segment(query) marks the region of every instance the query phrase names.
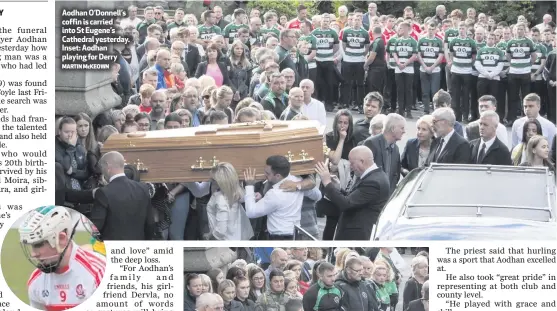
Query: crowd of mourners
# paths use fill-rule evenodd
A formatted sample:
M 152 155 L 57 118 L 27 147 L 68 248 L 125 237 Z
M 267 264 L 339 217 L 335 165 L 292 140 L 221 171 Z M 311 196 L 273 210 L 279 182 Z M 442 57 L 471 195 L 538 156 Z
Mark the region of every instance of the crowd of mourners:
M 248 311 L 306 311 L 311 310 L 322 311 L 326 310 L 385 311 L 395 311 L 397 305 L 402 304 L 402 311 L 429 311 L 429 256 L 426 250 L 417 251 L 410 264 L 411 275 L 402 275 L 401 270 L 407 271 L 407 264 L 395 248 L 376 248 L 360 249 L 340 248 L 330 249 L 294 247 L 289 249 L 275 248 L 254 248 L 254 255 L 244 250 L 238 253 L 243 255 L 223 270 L 216 268 L 201 274 L 193 273 L 185 273 L 185 292 L 184 311 L 206 311 L 225 310 Z M 323 254 L 327 250 L 332 254 Z
M 113 134 L 195 127 L 206 124 L 225 124 L 272 120 L 315 120 L 327 126 L 326 113 L 337 109 L 332 128 L 323 138 L 329 149 L 330 167 L 318 167 L 315 175 L 291 176 L 288 160 L 282 155 L 267 158 L 266 183 L 255 183 L 253 172 L 244 172 L 245 184 L 240 185 L 234 166 L 223 162 L 211 171 L 212 183 L 171 183 L 149 184 L 148 199 L 155 210 L 156 236 L 161 239 L 291 239 L 294 226 L 299 226 L 313 236 L 325 239 L 369 239 L 371 226 L 400 179 L 414 169 L 435 162 L 547 167 L 554 172 L 555 154 L 555 94 L 556 90 L 555 25 L 550 15 L 544 15 L 542 24 L 532 26 L 523 15 L 510 25 L 469 7 L 465 15 L 459 9 L 448 13 L 443 5 L 437 7 L 435 16 L 422 19 L 416 16 L 412 7 L 406 7 L 401 17 L 377 12 L 377 5 L 370 1 L 367 12 L 358 9 L 351 12 L 343 5 L 337 12 L 308 16 L 308 9 L 301 4 L 292 20 L 273 11 L 235 9 L 231 16 L 224 17 L 222 8 L 216 6 L 207 10 L 199 17 L 177 8 L 171 17 L 160 7 L 144 7 L 140 18 L 136 5 L 128 7 L 129 17 L 118 21 L 117 32 L 132 39 L 128 46 L 114 46 L 119 60 L 112 65 L 112 88 L 121 98 L 117 107 L 92 118 L 86 114 L 60 118 L 57 125 L 56 150 L 57 204 L 72 206 L 85 214 L 96 213 L 94 193 L 122 171 L 107 168 L 123 165 L 119 157 L 111 156 L 101 161 L 101 146 Z M 378 168 L 385 173 L 387 182 L 379 194 L 368 194 L 376 201 L 357 204 L 373 206 L 370 213 L 354 213 L 349 198 L 362 183 L 358 178 Z M 425 114 L 416 121 L 417 133 L 400 152 L 396 144 L 405 133 L 406 119 L 413 118 L 412 111 Z M 342 196 L 325 196 L 328 182 L 338 183 Z M 103 192 L 102 206 L 116 205 L 118 199 Z M 318 232 L 317 216 L 327 216 L 325 232 Z M 338 231 L 349 231 L 345 224 L 353 224 L 362 232 L 342 235 Z M 139 173 L 127 165 L 126 176 L 138 179 Z M 100 227 L 116 213 L 102 213 Z M 358 169 L 351 165 L 351 159 L 362 163 Z M 512 127 L 509 141 L 506 127 Z M 150 232 L 142 238 L 154 238 Z M 355 120 L 357 112 L 364 116 Z

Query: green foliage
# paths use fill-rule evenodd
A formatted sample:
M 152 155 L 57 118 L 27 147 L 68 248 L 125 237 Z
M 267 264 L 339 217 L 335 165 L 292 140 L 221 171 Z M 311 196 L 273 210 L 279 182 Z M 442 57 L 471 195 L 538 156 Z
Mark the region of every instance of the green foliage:
M 250 9 L 256 7 L 260 8 L 262 14 L 268 11 L 272 10 L 276 12 L 279 17 L 282 15 L 286 15 L 289 20 L 295 18 L 297 14 L 296 8 L 301 4 L 305 5 L 308 9 L 308 15 L 311 16 L 317 13 L 316 6 L 314 1 L 286 0 L 282 1 L 272 0 L 260 0 L 256 1 L 248 1 L 248 8 Z
M 438 1 L 376 1 L 379 14 L 392 14 L 398 17 L 402 16 L 404 8 L 407 6 L 413 7 L 417 16 L 421 17 L 422 21 L 425 17 L 431 17 L 435 15 L 435 9 L 437 5 L 445 5 L 448 16 L 453 9 L 460 9 L 466 17 L 466 10 L 471 7 L 475 8 L 477 13 L 482 12 L 489 16 L 493 16 L 496 22 L 505 21 L 510 24 L 516 24 L 518 16 L 524 15 L 531 24 L 536 20 L 535 14 L 536 10 L 534 1 L 518 1 L 514 0 L 500 1 L 487 1 L 483 0 L 465 1 L 456 1 L 452 0 Z M 258 6 L 264 12 L 272 9 L 279 14 L 286 14 L 290 20 L 296 16 L 296 8 L 299 4 L 303 4 L 308 8 L 308 15 L 320 14 L 317 11 L 318 4 L 327 0 L 304 0 L 286 0 L 282 1 L 272 0 L 249 1 L 248 8 L 252 8 Z M 367 5 L 369 1 L 347 0 L 329 0 L 331 7 L 331 13 L 338 14 L 338 8 L 343 5 L 347 5 L 349 12 L 359 8 L 367 12 Z

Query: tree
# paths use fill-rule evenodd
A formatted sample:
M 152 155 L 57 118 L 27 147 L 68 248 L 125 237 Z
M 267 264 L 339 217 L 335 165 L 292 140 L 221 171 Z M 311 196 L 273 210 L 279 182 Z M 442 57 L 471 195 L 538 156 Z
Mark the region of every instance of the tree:
M 282 15 L 286 15 L 289 20 L 297 16 L 297 7 L 301 4 L 307 7 L 308 15 L 311 16 L 318 14 L 317 9 L 316 2 L 312 1 L 304 1 L 296 0 L 292 1 L 288 0 L 281 1 L 273 0 L 260 0 L 256 1 L 251 1 L 247 4 L 249 9 L 255 8 L 259 8 L 263 14 L 268 11 L 272 11 L 276 12 L 279 17 Z

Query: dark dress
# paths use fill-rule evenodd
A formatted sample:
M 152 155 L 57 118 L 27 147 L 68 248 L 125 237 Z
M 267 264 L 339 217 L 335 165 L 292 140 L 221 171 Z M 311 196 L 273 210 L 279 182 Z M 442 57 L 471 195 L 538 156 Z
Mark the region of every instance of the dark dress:
M 336 229 L 340 215 L 340 211 L 328 200 L 324 198 L 317 202 L 316 208 L 317 208 L 319 213 L 327 216 L 326 223 L 323 234 L 323 240 L 333 240 Z M 348 156 L 350 152 L 356 145 L 356 143 L 353 136 L 346 138 L 343 146 L 343 150 L 341 155 L 341 159 L 348 160 Z M 326 134 L 326 146 L 332 150 L 336 150 L 339 141 L 334 139 L 333 131 Z

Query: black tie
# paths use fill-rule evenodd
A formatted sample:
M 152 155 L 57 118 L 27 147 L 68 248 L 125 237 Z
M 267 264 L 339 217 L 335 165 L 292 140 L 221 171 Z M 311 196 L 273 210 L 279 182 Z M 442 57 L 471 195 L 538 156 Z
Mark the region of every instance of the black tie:
M 484 158 L 485 154 L 486 144 L 484 143 L 482 143 L 482 146 L 478 156 L 477 163 L 477 164 L 481 164 Z
M 434 156 L 434 162 L 436 162 L 441 152 L 443 145 L 444 141 L 443 137 L 440 141 L 440 142 Z

